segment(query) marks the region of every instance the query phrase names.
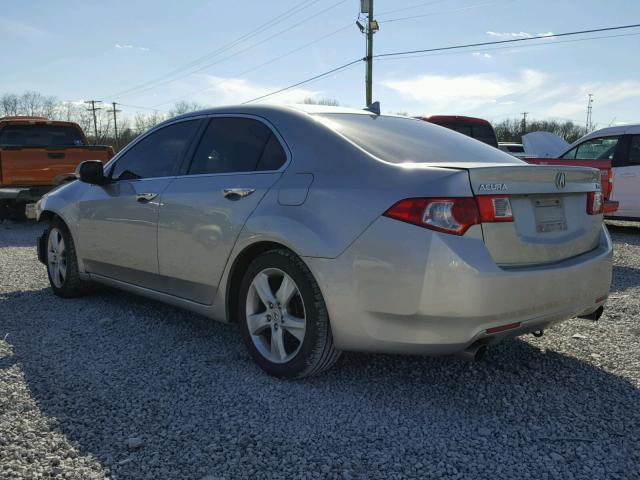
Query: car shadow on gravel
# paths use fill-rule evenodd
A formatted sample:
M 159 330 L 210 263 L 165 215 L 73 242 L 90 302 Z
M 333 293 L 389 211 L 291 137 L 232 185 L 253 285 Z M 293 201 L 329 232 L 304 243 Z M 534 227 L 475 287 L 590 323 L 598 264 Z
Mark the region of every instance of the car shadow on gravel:
M 640 427 L 640 392 L 630 382 L 573 357 L 540 349 L 524 340 L 508 341 L 491 349 L 486 361 L 471 364 L 452 358 L 346 354 L 335 368 L 320 376 L 301 381 L 283 381 L 268 377 L 249 359 L 235 326 L 212 322 L 200 316 L 120 292 L 106 290 L 85 298 L 66 301 L 53 296 L 48 288 L 1 298 L 0 308 L 0 332 L 12 346 L 13 358 L 3 360 L 0 369 L 18 363 L 33 397 L 53 428 L 61 432 L 85 454 L 93 456 L 119 478 L 200 478 L 206 475 L 236 477 L 327 477 L 334 473 L 345 478 L 388 478 L 402 476 L 452 478 L 522 478 L 526 472 L 536 479 L 555 471 L 559 478 L 597 478 L 601 472 L 611 478 L 624 478 L 638 467 L 638 446 Z
M 34 247 L 34 252 L 35 250 L 37 237 L 47 228 L 45 224 L 27 220 L 21 221 L 0 221 L 0 248 L 7 247 Z M 28 231 L 30 235 L 26 236 L 24 231 Z

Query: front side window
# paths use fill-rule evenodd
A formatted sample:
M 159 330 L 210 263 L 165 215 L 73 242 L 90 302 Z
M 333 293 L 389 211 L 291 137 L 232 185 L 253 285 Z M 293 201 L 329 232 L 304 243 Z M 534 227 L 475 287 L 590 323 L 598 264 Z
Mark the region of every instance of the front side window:
M 250 118 L 234 117 L 216 117 L 211 120 L 196 151 L 188 173 L 193 174 L 212 174 L 256 171 L 277 170 L 286 162 L 286 155 L 282 147 L 270 128 L 261 122 Z
M 619 136 L 614 136 L 610 137 L 601 137 L 588 140 L 570 150 L 561 157 L 567 159 L 586 160 L 612 160 L 614 155 L 619 138 Z
M 176 173 L 177 167 L 197 128 L 199 120 L 191 120 L 177 123 L 164 127 L 152 133 L 137 143 L 117 160 L 111 174 L 112 180 L 128 180 L 170 176 Z

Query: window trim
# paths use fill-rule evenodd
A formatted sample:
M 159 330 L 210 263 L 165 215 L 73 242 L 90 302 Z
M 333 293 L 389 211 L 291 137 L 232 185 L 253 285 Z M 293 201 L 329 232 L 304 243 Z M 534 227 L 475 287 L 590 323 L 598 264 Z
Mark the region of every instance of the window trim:
M 138 137 L 130 143 L 107 163 L 103 168 L 106 177 L 110 183 L 129 182 L 136 182 L 146 180 L 150 180 L 170 178 L 175 178 L 183 164 L 186 153 L 191 152 L 191 148 L 201 132 L 203 122 L 202 119 L 206 118 L 206 115 L 198 115 L 196 116 L 168 120 L 153 127 L 143 134 Z M 174 168 L 173 174 L 165 176 L 149 177 L 135 179 L 131 179 L 113 180 L 112 175 L 116 164 L 122 157 L 139 143 L 154 133 L 164 128 L 180 123 L 194 120 L 198 121 L 193 136 L 190 141 L 188 146 L 181 155 L 181 157 L 177 163 L 177 168 Z
M 203 122 L 203 126 L 198 136 L 197 142 L 194 142 L 193 148 L 189 150 L 188 155 L 183 161 L 179 173 L 175 178 L 207 177 L 212 176 L 225 176 L 236 175 L 259 174 L 282 173 L 287 169 L 293 159 L 288 145 L 284 140 L 281 134 L 270 121 L 263 117 L 257 115 L 247 114 L 221 113 L 202 116 L 209 121 Z M 202 141 L 210 122 L 213 118 L 246 118 L 255 120 L 263 124 L 268 128 L 278 141 L 285 154 L 286 159 L 279 169 L 275 170 L 260 170 L 232 172 L 189 174 L 188 172 L 194 160 L 195 154 Z

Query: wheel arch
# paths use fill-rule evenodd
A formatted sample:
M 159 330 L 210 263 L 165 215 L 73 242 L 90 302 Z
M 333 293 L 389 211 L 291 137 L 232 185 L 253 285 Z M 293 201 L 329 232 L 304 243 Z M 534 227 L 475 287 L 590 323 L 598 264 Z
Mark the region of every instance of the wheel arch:
M 260 255 L 269 251 L 283 249 L 291 252 L 299 257 L 299 255 L 289 247 L 281 243 L 274 241 L 270 241 L 262 240 L 247 246 L 234 258 L 226 283 L 225 309 L 226 309 L 228 322 L 233 323 L 237 322 L 235 305 L 237 305 L 239 294 L 239 288 L 245 273 L 252 261 Z

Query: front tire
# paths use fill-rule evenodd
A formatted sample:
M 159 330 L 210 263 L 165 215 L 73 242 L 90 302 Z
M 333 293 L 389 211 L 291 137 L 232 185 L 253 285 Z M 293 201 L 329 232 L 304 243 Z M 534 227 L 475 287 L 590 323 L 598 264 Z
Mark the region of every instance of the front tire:
M 75 245 L 68 229 L 64 223 L 58 219 L 54 219 L 47 231 L 46 244 L 46 264 L 49 281 L 54 294 L 64 298 L 73 298 L 83 295 L 88 292 L 90 288 L 90 284 L 80 279 Z
M 304 262 L 288 250 L 281 249 L 263 253 L 251 262 L 242 280 L 237 308 L 240 330 L 247 349 L 258 365 L 270 375 L 281 378 L 301 378 L 317 374 L 332 367 L 342 354 L 334 346 L 327 309 L 318 285 Z

